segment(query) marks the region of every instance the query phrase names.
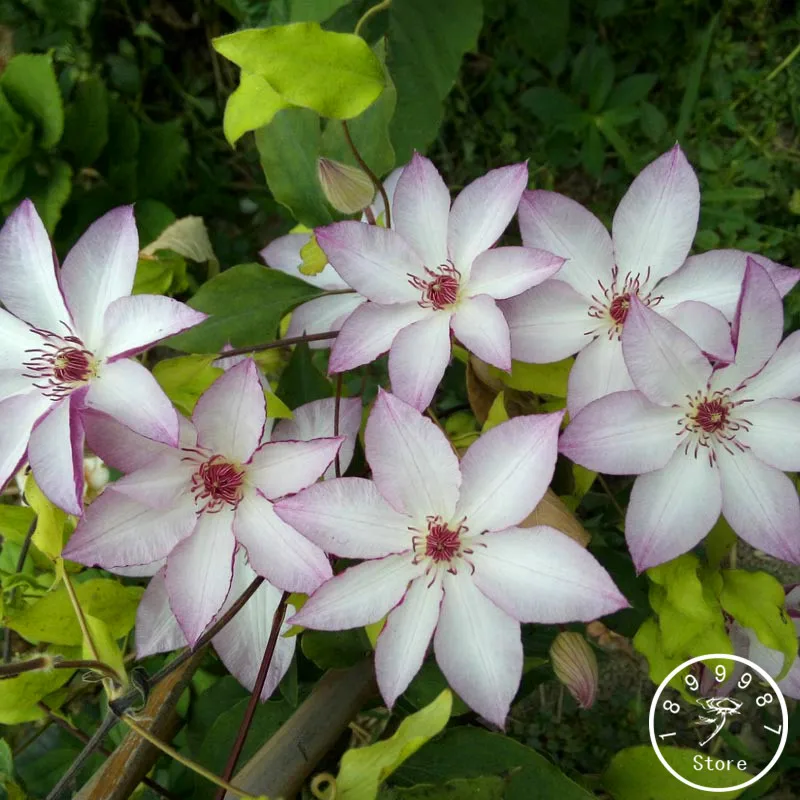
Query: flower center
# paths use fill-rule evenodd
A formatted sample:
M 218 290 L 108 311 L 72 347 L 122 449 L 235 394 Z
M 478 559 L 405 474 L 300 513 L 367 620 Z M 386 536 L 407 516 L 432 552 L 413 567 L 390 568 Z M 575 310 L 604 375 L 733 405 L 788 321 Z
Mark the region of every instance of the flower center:
M 425 542 L 425 555 L 435 562 L 450 561 L 458 554 L 461 544 L 460 537 L 461 525 L 455 530 L 450 529 L 446 524 L 442 522 L 439 516 L 428 520 L 428 532 Z
M 70 331 L 65 336 L 36 328 L 30 328 L 43 339 L 41 348 L 25 350 L 31 357 L 22 363 L 26 370 L 24 376 L 38 381 L 34 384 L 45 396 L 54 400 L 59 400 L 67 396 L 77 387 L 86 383 L 95 375 L 96 367 L 93 355 L 84 345 L 81 340 Z
M 465 537 L 469 530 L 465 518 L 455 523 L 447 523 L 439 514 L 426 517 L 426 528 L 409 528 L 416 534 L 411 538 L 414 552 L 414 563 L 429 562 L 425 574 L 433 572 L 435 578 L 437 568 L 441 565 L 450 573 L 456 574 L 458 562 L 465 562 L 473 572 L 475 567 L 467 557 L 474 553 L 473 547 L 485 545 L 474 541 L 474 537 L 467 539 Z
M 213 455 L 210 459 L 200 464 L 197 470 L 192 477 L 192 489 L 196 501 L 202 505 L 201 512 L 215 513 L 223 509 L 226 504 L 236 509 L 242 497 L 242 488 L 245 472 L 241 467 L 228 461 L 222 455 Z
M 687 437 L 684 451 L 688 456 L 690 448 L 694 444 L 694 457 L 698 456 L 701 447 L 707 448 L 709 461 L 712 465 L 716 461 L 715 446 L 721 446 L 732 455 L 737 451 L 743 452 L 749 448 L 737 438 L 737 434 L 748 431 L 751 425 L 749 421 L 736 415 L 735 408 L 750 401 L 746 399 L 737 401 L 730 400 L 729 390 L 717 391 L 710 394 L 699 390 L 694 397 L 687 395 L 688 403 L 684 416 L 677 421 L 680 428 L 677 435 L 691 434 Z
M 631 297 L 635 295 L 644 304 L 648 306 L 655 306 L 663 300 L 663 296 L 653 296 L 652 292 L 643 291 L 650 278 L 649 266 L 643 279 L 637 274 L 627 273 L 624 279 L 620 280 L 618 266 L 612 269 L 612 282 L 608 287 L 598 280 L 598 284 L 602 294 L 598 295 L 591 295 L 594 302 L 588 309 L 588 316 L 605 323 L 609 338 L 620 338 L 630 307 Z M 593 335 L 597 332 L 597 328 L 586 332 L 587 335 Z
M 435 272 L 425 267 L 425 272 L 429 279 L 425 280 L 416 276 L 408 274 L 410 285 L 422 292 L 422 299 L 418 302 L 421 307 L 439 310 L 454 304 L 457 300 L 461 274 L 449 260 L 446 264 L 442 264 Z

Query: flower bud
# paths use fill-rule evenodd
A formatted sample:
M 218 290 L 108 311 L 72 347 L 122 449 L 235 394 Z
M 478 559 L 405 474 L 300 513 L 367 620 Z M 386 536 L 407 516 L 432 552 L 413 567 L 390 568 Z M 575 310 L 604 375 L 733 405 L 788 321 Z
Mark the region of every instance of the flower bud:
M 324 194 L 329 203 L 336 209 L 345 214 L 351 214 L 361 211 L 370 204 L 373 198 L 375 191 L 372 181 L 361 169 L 325 158 L 319 158 L 317 166 L 318 177 Z
M 589 709 L 594 703 L 598 686 L 598 667 L 594 652 L 581 633 L 574 632 L 560 632 L 549 649 L 551 661 L 556 676 L 575 699 L 581 708 Z

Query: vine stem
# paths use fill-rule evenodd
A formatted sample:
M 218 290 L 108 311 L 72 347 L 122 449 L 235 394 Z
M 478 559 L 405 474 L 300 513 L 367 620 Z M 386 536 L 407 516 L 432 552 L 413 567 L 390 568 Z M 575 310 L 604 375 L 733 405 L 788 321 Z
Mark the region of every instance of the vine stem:
M 358 21 L 354 30 L 355 35 L 360 35 L 360 32 L 363 27 L 370 18 L 381 11 L 387 9 L 391 6 L 391 0 L 382 0 L 382 1 L 371 7 L 366 11 Z
M 327 331 L 322 333 L 312 334 L 306 334 L 299 336 L 281 339 L 268 343 L 247 347 L 224 351 L 219 353 L 219 358 L 225 358 L 240 355 L 247 355 L 251 353 L 264 351 L 307 342 L 320 341 L 338 337 L 338 331 Z
M 608 496 L 616 510 L 619 513 L 621 520 L 625 521 L 625 513 L 619 504 L 615 496 L 611 491 L 609 486 L 604 477 L 601 473 L 597 473 L 597 479 Z
M 259 800 L 254 796 L 249 794 L 217 776 L 197 763 L 183 756 L 179 752 L 135 722 L 130 715 L 126 714 L 121 720 L 138 735 L 172 758 L 219 787 L 225 792 L 229 792 L 247 800 Z
M 346 140 L 356 160 L 361 168 L 371 180 L 376 189 L 380 194 L 383 200 L 385 212 L 386 229 L 391 229 L 391 211 L 387 193 L 381 181 L 364 160 L 355 145 L 350 133 L 347 121 L 343 119 L 342 124 Z
M 339 436 L 341 403 L 342 393 L 343 373 L 339 373 L 337 376 L 335 396 L 334 417 L 334 426 L 333 437 Z M 340 448 L 337 452 L 334 461 L 335 477 L 341 477 Z
M 256 679 L 253 690 L 235 741 L 228 758 L 222 777 L 222 781 L 229 781 L 233 774 L 245 743 L 268 673 L 272 661 L 280 630 L 285 614 L 290 592 L 284 591 L 274 614 L 271 631 Z M 221 789 L 216 794 L 215 800 L 224 800 L 225 791 Z
M 15 570 L 15 574 L 19 574 L 22 570 L 32 541 L 32 537 L 36 528 L 38 517 L 34 515 L 22 544 L 16 566 Z M 9 663 L 11 659 L 11 629 L 6 626 L 3 648 L 3 663 Z M 13 603 L 16 595 L 16 588 L 11 590 L 9 597 L 9 604 Z

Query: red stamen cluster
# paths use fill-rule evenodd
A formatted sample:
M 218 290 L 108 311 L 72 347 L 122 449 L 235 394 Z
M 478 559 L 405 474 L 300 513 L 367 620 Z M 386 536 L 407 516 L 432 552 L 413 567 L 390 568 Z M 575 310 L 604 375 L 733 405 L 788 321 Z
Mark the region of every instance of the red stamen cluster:
M 47 397 L 57 401 L 69 395 L 77 386 L 87 383 L 93 372 L 93 354 L 85 348 L 81 340 L 70 331 L 64 336 L 33 327 L 32 331 L 43 338 L 42 347 L 25 351 L 33 356 L 22 364 L 27 370 L 23 376 L 40 381 L 33 384 Z
M 198 503 L 203 504 L 201 511 L 209 513 L 219 512 L 226 505 L 236 508 L 241 499 L 241 489 L 245 471 L 239 467 L 229 462 L 222 455 L 214 455 L 208 460 L 202 463 L 192 477 L 192 490 Z
M 620 337 L 630 308 L 631 296 L 637 296 L 642 303 L 648 306 L 655 306 L 662 301 L 663 296 L 653 296 L 652 292 L 640 293 L 649 280 L 650 276 L 650 266 L 642 279 L 638 274 L 627 273 L 623 281 L 619 281 L 619 267 L 615 266 L 612 271 L 612 282 L 608 287 L 598 280 L 602 296 L 592 295 L 594 302 L 589 308 L 588 315 L 592 318 L 609 322 L 608 333 L 609 338 Z M 595 330 L 587 331 L 587 335 L 595 334 Z
M 438 271 L 429 270 L 426 266 L 425 273 L 431 278 L 427 281 L 413 275 L 408 275 L 410 285 L 422 292 L 422 298 L 419 302 L 420 307 L 440 310 L 455 303 L 457 299 L 461 275 L 451 262 L 439 266 Z
M 448 564 L 447 571 L 453 574 L 457 572 L 455 564 L 456 560 L 473 554 L 474 550 L 469 547 L 464 547 L 461 537 L 469 531 L 464 519 L 454 525 L 445 522 L 439 514 L 426 517 L 427 529 L 423 531 L 414 528 L 410 530 L 418 531 L 420 535 L 413 536 L 412 542 L 415 553 L 414 562 L 419 563 L 424 559 L 429 559 L 430 563 L 426 572 L 430 572 L 440 564 Z M 475 569 L 469 560 L 465 559 L 471 570 Z
M 676 435 L 691 434 L 686 440 L 684 451 L 688 456 L 691 447 L 694 442 L 694 457 L 698 457 L 701 447 L 707 449 L 709 462 L 712 466 L 717 459 L 713 445 L 722 446 L 728 453 L 743 452 L 749 448 L 736 437 L 738 433 L 748 431 L 751 425 L 749 421 L 740 417 L 734 417 L 734 409 L 743 404 L 752 401 L 745 399 L 734 402 L 729 399 L 729 389 L 715 391 L 710 394 L 700 391 L 694 397 L 687 395 L 688 409 L 684 417 L 677 421 L 680 428 Z

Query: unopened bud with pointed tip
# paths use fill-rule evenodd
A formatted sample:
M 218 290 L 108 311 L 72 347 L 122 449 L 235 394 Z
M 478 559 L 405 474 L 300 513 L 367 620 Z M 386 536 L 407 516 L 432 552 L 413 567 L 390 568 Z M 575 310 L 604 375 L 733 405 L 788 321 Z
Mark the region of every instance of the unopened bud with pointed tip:
M 594 652 L 582 634 L 575 632 L 560 632 L 550 647 L 551 662 L 557 678 L 569 691 L 582 709 L 589 709 L 595 701 L 598 685 L 598 667 Z
M 361 169 L 322 157 L 318 159 L 317 167 L 318 177 L 324 194 L 329 203 L 336 209 L 345 214 L 352 214 L 361 211 L 371 203 L 375 193 L 375 189 L 371 180 Z

